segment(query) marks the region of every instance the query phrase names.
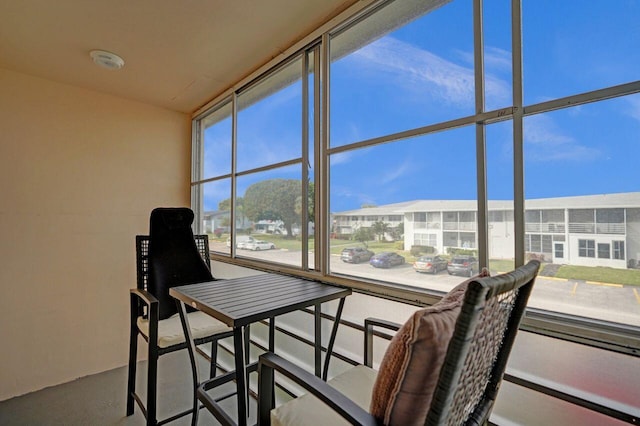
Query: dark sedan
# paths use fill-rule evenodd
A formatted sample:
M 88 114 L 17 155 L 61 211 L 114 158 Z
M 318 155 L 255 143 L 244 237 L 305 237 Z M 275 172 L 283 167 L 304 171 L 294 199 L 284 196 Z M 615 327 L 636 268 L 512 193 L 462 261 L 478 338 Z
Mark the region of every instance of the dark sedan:
M 396 265 L 400 265 L 405 263 L 405 258 L 402 256 L 394 252 L 382 252 L 375 255 L 370 259 L 369 263 L 373 266 L 379 268 L 389 268 Z

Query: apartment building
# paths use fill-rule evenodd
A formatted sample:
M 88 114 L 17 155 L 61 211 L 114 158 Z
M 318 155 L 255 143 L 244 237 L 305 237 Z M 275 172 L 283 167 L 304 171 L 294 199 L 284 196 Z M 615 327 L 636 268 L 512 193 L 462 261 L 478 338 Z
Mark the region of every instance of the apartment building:
M 640 254 L 640 192 L 527 200 L 525 215 L 525 252 L 550 263 L 619 268 L 635 267 Z M 436 253 L 445 253 L 458 248 L 478 250 L 477 203 L 473 201 L 437 200 L 418 200 L 397 204 L 366 208 L 332 214 L 336 234 L 348 237 L 361 227 L 372 227 L 375 222 L 387 223 L 390 228 L 396 228 L 402 224 L 404 247 L 409 248 L 414 245 L 434 247 Z M 511 259 L 513 255 L 513 244 L 514 214 L 511 201 L 488 201 L 488 213 L 489 257 L 493 259 Z

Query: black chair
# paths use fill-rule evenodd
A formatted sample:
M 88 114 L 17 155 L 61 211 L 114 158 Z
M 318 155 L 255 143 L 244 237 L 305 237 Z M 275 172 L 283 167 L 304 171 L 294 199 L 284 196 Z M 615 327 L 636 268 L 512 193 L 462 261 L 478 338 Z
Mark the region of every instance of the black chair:
M 208 235 L 193 235 L 191 227 L 195 215 L 189 208 L 157 208 L 151 212 L 149 236 L 136 235 L 137 288 L 130 290 L 130 347 L 128 373 L 127 417 L 134 413 L 134 402 L 139 405 L 149 425 L 160 425 L 197 411 L 198 405 L 195 390 L 198 381 L 195 376 L 193 404 L 191 408 L 159 422 L 157 420 L 157 374 L 158 358 L 162 355 L 187 348 L 176 302 L 169 294 L 170 287 L 214 280 L 210 270 Z M 224 324 L 200 312 L 192 311 L 188 315 L 193 337 L 196 345 L 211 343 L 211 355 L 198 351 L 210 361 L 210 378 L 215 377 L 218 340 L 232 336 L 232 330 Z M 142 336 L 148 344 L 147 391 L 146 406 L 135 391 L 138 335 Z M 191 371 L 197 371 L 194 364 Z
M 271 424 L 271 415 L 275 417 L 280 425 L 301 423 L 338 425 L 345 423 L 367 425 L 395 424 L 460 425 L 478 425 L 487 423 L 493 407 L 515 337 L 539 268 L 539 262 L 534 260 L 512 272 L 494 277 L 472 278 L 454 289 L 435 305 L 415 313 L 404 326 L 373 319 L 365 321 L 365 365 L 356 366 L 326 383 L 299 367 L 269 352 L 259 357 L 259 378 L 258 425 Z M 274 410 L 274 371 L 304 388 L 308 393 L 285 403 Z M 392 339 L 377 372 L 371 369 L 373 330 L 375 326 L 399 330 Z M 420 348 L 415 345 L 426 343 L 417 330 L 426 326 L 430 341 L 430 348 Z M 388 399 L 376 400 L 376 393 L 394 392 L 399 388 L 404 394 L 397 393 Z M 377 402 L 384 404 L 382 415 L 376 406 Z

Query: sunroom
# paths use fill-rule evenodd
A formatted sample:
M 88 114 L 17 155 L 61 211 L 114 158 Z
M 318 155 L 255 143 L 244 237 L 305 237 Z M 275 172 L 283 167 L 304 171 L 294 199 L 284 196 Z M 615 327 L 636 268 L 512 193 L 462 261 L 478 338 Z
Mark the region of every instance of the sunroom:
M 495 424 L 636 424 L 640 416 L 640 246 L 637 211 L 640 110 L 640 4 L 592 0 L 582 3 L 523 0 L 408 0 L 219 2 L 65 2 L 6 2 L 0 6 L 0 120 L 3 130 L 0 161 L 4 186 L 0 215 L 3 261 L 0 335 L 6 343 L 0 357 L 0 415 L 25 394 L 123 368 L 127 362 L 128 290 L 135 286 L 135 235 L 148 233 L 149 213 L 157 206 L 189 206 L 195 213 L 194 232 L 208 234 L 214 277 L 227 278 L 278 272 L 349 288 L 328 373 L 331 377 L 362 361 L 363 319 L 373 316 L 401 323 L 419 308 L 431 305 L 466 278 L 446 273 L 418 274 L 411 265 L 421 254 L 471 255 L 493 275 L 513 269 L 543 253 L 542 266 L 490 421 Z M 278 353 L 312 371 L 313 312 L 302 311 L 278 317 L 275 339 Z M 404 263 L 387 269 L 341 261 L 340 251 L 353 246 L 402 255 Z M 89 57 L 92 49 L 110 50 L 125 58 L 122 69 L 98 69 Z M 267 347 L 265 323 L 251 328 L 252 356 Z M 273 244 L 274 248 L 250 251 L 237 244 L 246 234 Z M 338 304 L 323 304 L 323 334 L 329 334 Z M 223 341 L 220 364 L 233 369 L 232 344 Z M 376 347 L 374 365 L 379 363 L 388 341 L 382 337 Z M 587 200 L 577 205 L 555 205 L 558 199 Z M 283 385 L 281 399 L 297 393 Z

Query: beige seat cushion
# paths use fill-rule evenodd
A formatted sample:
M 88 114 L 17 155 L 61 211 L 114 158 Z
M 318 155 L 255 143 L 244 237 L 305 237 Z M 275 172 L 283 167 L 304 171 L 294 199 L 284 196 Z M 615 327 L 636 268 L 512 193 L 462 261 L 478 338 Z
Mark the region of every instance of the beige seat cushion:
M 223 323 L 200 311 L 196 311 L 187 314 L 188 320 L 191 330 L 194 339 L 202 338 L 226 331 L 233 330 Z M 175 314 L 169 318 L 159 321 L 158 326 L 158 347 L 164 348 L 181 343 L 185 341 L 179 314 Z M 147 319 L 139 317 L 137 321 L 138 328 L 147 338 L 149 334 L 149 323 Z
M 314 396 L 310 394 L 306 394 L 283 404 L 271 411 L 271 417 L 272 425 L 277 426 L 326 425 L 331 426 L 346 425 L 350 424 Z M 364 409 L 368 410 L 371 398 L 371 392 L 376 376 L 376 371 L 365 366 L 360 365 L 350 369 L 327 382 L 327 383 L 344 394 Z
M 439 375 L 463 300 L 468 283 L 478 277 L 473 277 L 453 289 L 436 304 L 415 312 L 393 337 L 382 360 L 373 390 L 370 412 L 386 425 L 424 425 L 427 414 Z M 488 272 L 484 269 L 481 276 L 487 276 Z

